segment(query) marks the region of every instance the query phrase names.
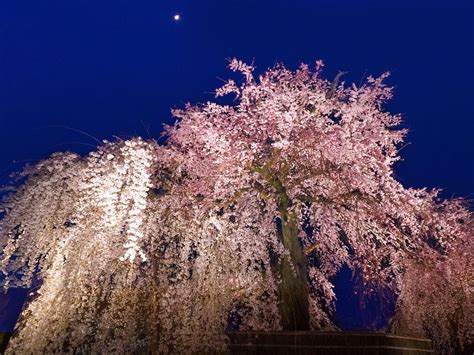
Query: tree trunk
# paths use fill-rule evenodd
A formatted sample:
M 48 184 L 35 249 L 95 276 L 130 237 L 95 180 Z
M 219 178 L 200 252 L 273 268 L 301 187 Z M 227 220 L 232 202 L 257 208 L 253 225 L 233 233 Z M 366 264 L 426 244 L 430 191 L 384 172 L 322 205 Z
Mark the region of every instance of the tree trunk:
M 261 167 L 253 165 L 250 170 L 257 172 L 264 179 L 275 189 L 279 203 L 278 207 L 281 221 L 281 231 L 279 237 L 284 246 L 289 253 L 289 257 L 284 257 L 279 261 L 278 270 L 281 281 L 278 286 L 279 308 L 282 324 L 284 330 L 310 330 L 309 302 L 309 290 L 307 278 L 306 261 L 306 257 L 302 248 L 298 236 L 298 220 L 294 214 L 289 212 L 292 203 L 280 178 L 267 167 Z
M 306 258 L 299 241 L 297 219 L 293 214 L 288 213 L 288 209 L 290 202 L 285 191 L 281 191 L 280 197 L 281 237 L 281 241 L 289 252 L 291 261 L 286 257 L 282 258 L 279 264 L 279 269 L 281 280 L 278 290 L 280 303 L 279 308 L 282 321 L 283 330 L 309 330 L 310 326 L 309 307 L 309 290 L 306 272 Z

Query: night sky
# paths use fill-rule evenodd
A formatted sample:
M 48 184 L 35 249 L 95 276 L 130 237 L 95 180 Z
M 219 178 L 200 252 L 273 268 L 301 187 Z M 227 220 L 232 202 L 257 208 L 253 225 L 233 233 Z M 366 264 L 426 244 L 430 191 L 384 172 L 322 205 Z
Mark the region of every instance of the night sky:
M 158 139 L 163 124 L 172 122 L 170 108 L 213 99 L 213 90 L 232 74 L 226 69 L 226 58 L 235 57 L 256 64 L 258 73 L 280 61 L 293 70 L 302 62 L 313 64 L 316 59 L 324 59 L 327 78 L 333 78 L 339 69 L 349 71 L 344 80 L 358 83 L 369 74 L 378 75 L 387 70 L 393 73 L 388 82 L 395 87 L 395 98 L 386 106 L 391 112 L 403 114 L 404 127 L 409 127 L 408 144 L 401 152 L 403 161 L 396 165 L 396 175 L 405 186 L 442 188 L 444 197 L 474 197 L 474 100 L 472 87 L 474 76 L 473 1 L 402 0 L 362 1 L 310 0 L 305 1 L 249 0 L 191 1 L 59 0 L 2 0 L 0 7 L 0 182 L 5 182 L 9 173 L 59 150 L 70 150 L 85 154 L 97 144 L 96 140 L 130 137 L 136 135 Z M 346 282 L 339 282 L 336 291 L 339 296 L 337 319 L 348 328 L 356 328 L 368 323 L 347 309 L 357 307 Z M 0 330 L 11 327 L 4 321 Z M 175 14 L 180 14 L 180 21 L 174 20 Z

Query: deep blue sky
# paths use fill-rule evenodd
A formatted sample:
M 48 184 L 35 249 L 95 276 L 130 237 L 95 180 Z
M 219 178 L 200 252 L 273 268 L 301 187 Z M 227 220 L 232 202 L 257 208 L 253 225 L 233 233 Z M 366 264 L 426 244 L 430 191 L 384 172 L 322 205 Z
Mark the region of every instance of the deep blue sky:
M 444 196 L 474 197 L 474 123 L 473 94 L 474 64 L 473 1 L 401 0 L 369 1 L 303 0 L 222 0 L 210 1 L 41 0 L 2 0 L 0 7 L 0 181 L 27 161 L 43 158 L 55 151 L 69 149 L 85 154 L 95 144 L 94 140 L 70 130 L 55 126 L 64 126 L 83 131 L 100 139 L 136 135 L 158 138 L 163 122 L 170 122 L 170 108 L 193 102 L 212 100 L 211 93 L 228 75 L 226 58 L 235 56 L 248 61 L 255 60 L 258 71 L 281 61 L 294 70 L 300 62 L 313 63 L 317 59 L 325 60 L 327 77 L 332 78 L 338 70 L 349 70 L 346 79 L 359 83 L 364 75 L 377 75 L 386 70 L 393 72 L 389 82 L 396 87 L 394 100 L 387 106 L 390 111 L 403 113 L 404 126 L 410 128 L 409 145 L 401 151 L 404 161 L 397 164 L 396 174 L 406 186 L 444 188 Z M 179 22 L 172 20 L 175 13 L 182 14 Z

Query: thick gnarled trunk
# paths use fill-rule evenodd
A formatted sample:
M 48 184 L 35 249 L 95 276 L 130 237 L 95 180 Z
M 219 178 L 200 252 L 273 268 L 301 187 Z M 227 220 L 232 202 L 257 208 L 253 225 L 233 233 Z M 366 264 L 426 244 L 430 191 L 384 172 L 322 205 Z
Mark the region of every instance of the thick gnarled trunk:
M 290 219 L 289 221 L 282 221 L 282 242 L 290 253 L 291 263 L 287 257 L 281 259 L 279 266 L 281 281 L 278 289 L 280 302 L 279 307 L 282 320 L 282 325 L 284 330 L 309 330 L 309 292 L 306 274 L 306 263 L 305 256 L 300 245 L 297 236 L 298 230 L 295 221 Z
M 279 308 L 282 324 L 284 330 L 310 330 L 309 297 L 309 289 L 307 277 L 306 262 L 306 258 L 298 237 L 298 219 L 294 214 L 289 211 L 292 203 L 280 178 L 267 167 L 261 167 L 253 165 L 250 170 L 259 173 L 261 177 L 275 189 L 277 199 L 281 225 L 279 233 L 279 237 L 285 248 L 289 252 L 289 256 L 282 257 L 279 262 L 277 270 L 279 274 L 280 282 L 278 286 Z
M 281 259 L 278 268 L 281 279 L 278 289 L 280 302 L 279 307 L 282 322 L 283 330 L 309 330 L 310 326 L 309 305 L 309 290 L 306 272 L 306 257 L 303 251 L 298 238 L 298 219 L 293 215 L 287 211 L 291 203 L 283 187 L 279 192 L 280 198 L 280 205 L 279 205 L 281 224 L 281 233 L 280 237 L 283 244 L 289 252 L 289 258 L 285 257 Z

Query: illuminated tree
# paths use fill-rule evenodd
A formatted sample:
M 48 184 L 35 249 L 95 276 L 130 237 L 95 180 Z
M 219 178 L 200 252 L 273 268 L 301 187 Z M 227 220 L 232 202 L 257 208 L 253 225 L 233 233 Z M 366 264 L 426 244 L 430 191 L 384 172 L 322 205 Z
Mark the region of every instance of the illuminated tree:
M 322 61 L 316 62 L 316 71 L 303 64 L 295 73 L 279 65 L 255 79 L 253 67 L 232 59 L 229 68 L 244 75 L 241 85 L 231 80 L 215 92 L 218 97 L 234 93 L 238 99 L 232 106 L 210 102 L 173 111 L 178 122 L 166 129 L 166 144 L 136 139 L 105 144 L 85 158 L 69 153 L 57 154 L 22 173 L 25 182 L 4 203 L 6 213 L 0 224 L 1 258 L 5 287 L 29 286 L 35 277 L 42 286 L 22 314 L 19 329 L 8 350 L 22 352 L 65 350 L 102 352 L 150 350 L 181 352 L 223 348 L 226 342 L 225 329 L 230 315 L 240 319 L 240 329 L 279 330 L 333 329 L 331 317 L 335 298 L 331 279 L 345 263 L 362 275 L 365 292 L 381 287 L 403 292 L 404 271 L 418 253 L 433 249 L 433 242 L 445 250 L 469 233 L 458 220 L 472 217 L 459 203 L 443 214 L 436 192 L 405 188 L 393 178 L 392 168 L 405 132 L 396 128 L 401 118 L 384 111 L 382 105 L 391 95 L 391 89 L 382 82 L 388 74 L 368 79 L 365 85 L 345 87 L 338 77 L 332 82 L 321 78 Z

